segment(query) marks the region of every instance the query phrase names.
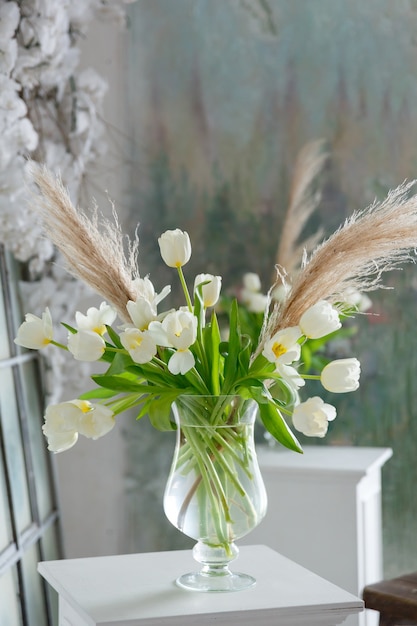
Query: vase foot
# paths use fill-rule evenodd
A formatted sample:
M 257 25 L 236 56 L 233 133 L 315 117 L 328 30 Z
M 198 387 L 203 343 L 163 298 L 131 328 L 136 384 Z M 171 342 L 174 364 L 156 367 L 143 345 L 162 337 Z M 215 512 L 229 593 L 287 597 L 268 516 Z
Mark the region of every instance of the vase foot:
M 191 572 L 181 576 L 176 580 L 176 584 L 180 587 L 188 590 L 202 592 L 229 592 L 238 591 L 250 588 L 256 584 L 256 580 L 252 576 L 242 573 L 236 572 L 219 575 L 207 574 L 203 572 Z

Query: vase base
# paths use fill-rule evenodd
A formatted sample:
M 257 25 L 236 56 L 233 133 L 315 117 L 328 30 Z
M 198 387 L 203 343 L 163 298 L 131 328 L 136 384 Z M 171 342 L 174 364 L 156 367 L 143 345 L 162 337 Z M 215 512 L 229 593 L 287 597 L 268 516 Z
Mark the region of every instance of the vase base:
M 200 592 L 232 592 L 247 589 L 255 585 L 257 581 L 251 576 L 243 573 L 231 572 L 226 575 L 209 575 L 199 572 L 190 572 L 179 577 L 176 581 L 177 586 L 188 590 Z

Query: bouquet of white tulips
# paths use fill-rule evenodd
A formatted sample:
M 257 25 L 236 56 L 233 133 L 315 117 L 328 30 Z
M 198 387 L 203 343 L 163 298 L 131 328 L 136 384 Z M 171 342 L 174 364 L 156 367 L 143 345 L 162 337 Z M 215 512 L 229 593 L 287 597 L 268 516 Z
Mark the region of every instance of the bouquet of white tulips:
M 341 327 L 338 310 L 326 301 L 320 301 L 304 313 L 298 326 L 282 329 L 265 341 L 262 351 L 255 356 L 255 347 L 239 329 L 239 308 L 236 302 L 232 308 L 227 342 L 222 340 L 215 309 L 221 291 L 221 277 L 202 273 L 194 279 L 194 288 L 191 296 L 182 268 L 190 258 L 191 246 L 188 234 L 177 229 L 165 232 L 159 239 L 161 255 L 167 265 L 176 269 L 184 296 L 184 306 L 174 310 L 158 311 L 158 306 L 171 290 L 167 285 L 158 295 L 149 277 L 134 280 L 136 299 L 128 301 L 126 307 L 132 322 L 121 326 L 118 332 L 111 327 L 118 313 L 104 301 L 99 308 L 90 307 L 85 315 L 77 311 L 75 328 L 66 324 L 69 339 L 66 346 L 54 341 L 52 320 L 47 309 L 40 319 L 30 313 L 19 329 L 15 343 L 28 348 L 41 348 L 49 344 L 68 350 L 76 360 L 89 361 L 103 360 L 110 363 L 107 373 L 91 377 L 99 387 L 76 400 L 49 406 L 46 412 L 44 430 L 49 442 L 49 448 L 57 453 L 74 445 L 79 434 L 94 438 L 105 434 L 113 427 L 115 415 L 135 406 L 140 406 L 138 417 L 148 415 L 155 427 L 161 430 L 172 429 L 171 404 L 179 395 L 188 394 L 221 396 L 236 395 L 257 400 L 265 428 L 282 444 L 297 451 L 302 451 L 285 418 L 292 418 L 294 427 L 308 435 L 324 437 L 329 422 L 337 416 L 335 408 L 316 397 L 304 403 L 299 403 L 297 391 L 304 383 L 295 366 L 299 359 L 303 342 L 325 336 Z M 321 375 L 322 384 L 330 391 L 352 391 L 359 386 L 359 362 L 355 358 L 335 361 L 325 367 Z M 308 378 L 321 378 L 310 374 Z
M 17 334 L 16 343 L 27 348 L 39 349 L 51 344 L 72 353 L 76 360 L 92 361 L 101 360 L 109 364 L 107 372 L 91 376 L 97 387 L 77 399 L 50 406 L 46 409 L 44 430 L 51 451 L 60 452 L 75 444 L 79 434 L 96 439 L 111 430 L 118 414 L 136 406 L 138 418 L 147 416 L 158 430 L 175 429 L 170 406 L 181 395 L 239 396 L 257 401 L 263 426 L 280 444 L 298 452 L 302 451 L 292 428 L 309 436 L 324 437 L 337 410 L 320 397 L 320 388 L 336 393 L 353 391 L 359 387 L 360 365 L 356 357 L 330 361 L 319 373 L 301 374 L 298 369 L 302 345 L 338 331 L 341 327 L 341 302 L 345 301 L 344 294 L 353 289 L 368 291 L 379 287 L 383 272 L 410 258 L 408 251 L 417 244 L 417 201 L 406 186 L 392 192 L 386 201 L 354 216 L 330 238 L 318 247 L 304 265 L 284 300 L 273 305 L 266 298 L 262 330 L 256 341 L 241 331 L 239 320 L 239 305 L 236 300 L 231 305 L 227 329 L 220 329 L 215 307 L 221 292 L 221 277 L 202 273 L 193 279 L 191 290 L 183 270 L 192 255 L 189 234 L 178 229 L 166 231 L 158 239 L 162 260 L 177 273 L 178 285 L 183 295 L 183 307 L 161 311 L 161 304 L 172 289 L 167 285 L 158 293 L 149 277 L 139 277 L 137 269 L 136 246 L 131 244 L 128 261 L 123 253 L 120 232 L 108 223 L 100 223 L 74 208 L 65 189 L 47 171 L 35 170 L 34 178 L 41 192 L 36 207 L 44 220 L 46 232 L 68 261 L 70 271 L 88 283 L 109 302 L 89 309 L 86 315 L 76 313 L 76 327 L 64 323 L 68 333 L 67 345 L 54 341 L 52 321 L 48 309 L 39 317 L 28 313 Z M 306 379 L 318 380 L 318 395 L 302 401 L 299 396 Z M 114 328 L 117 314 L 122 319 Z

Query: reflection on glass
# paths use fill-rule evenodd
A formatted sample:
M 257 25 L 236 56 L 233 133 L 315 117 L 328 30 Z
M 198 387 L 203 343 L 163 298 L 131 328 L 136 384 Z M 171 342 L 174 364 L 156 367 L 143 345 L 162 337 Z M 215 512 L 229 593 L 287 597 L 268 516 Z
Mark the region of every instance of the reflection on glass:
M 37 571 L 37 564 L 39 560 L 38 546 L 34 545 L 26 552 L 22 560 L 23 585 L 24 591 L 25 603 L 27 608 L 28 626 L 47 626 L 46 609 L 43 592 L 42 580 Z
M 19 420 L 12 372 L 12 368 L 4 368 L 1 373 L 0 400 L 0 416 L 6 452 L 6 462 L 11 483 L 11 487 L 13 504 L 16 516 L 16 521 L 18 532 L 21 532 L 29 526 L 31 522 L 31 516 L 25 464 L 21 436 L 19 426 Z
M 3 292 L 1 288 L 0 289 L 0 342 L 0 359 L 8 358 L 10 355 L 10 351 L 8 339 L 7 332 L 3 332 L 7 329 L 6 323 L 6 319 L 4 297 Z
M 34 361 L 21 364 L 20 369 L 24 407 L 25 414 L 27 417 L 27 426 L 29 434 L 29 439 L 33 465 L 38 507 L 41 523 L 51 513 L 53 506 L 50 475 L 49 474 L 48 453 L 46 445 L 46 440 L 42 433 L 41 426 L 43 422 L 43 413 L 41 404 L 39 391 L 40 383 L 36 369 L 37 365 Z
M 23 624 L 20 607 L 18 590 L 17 587 L 17 574 L 15 566 L 13 569 L 7 571 L 4 575 L 0 577 L 0 625 L 11 626 L 20 626 Z
M 2 463 L 0 463 L 0 536 L 0 552 L 4 550 L 8 546 L 12 539 L 10 515 L 4 472 L 4 468 Z

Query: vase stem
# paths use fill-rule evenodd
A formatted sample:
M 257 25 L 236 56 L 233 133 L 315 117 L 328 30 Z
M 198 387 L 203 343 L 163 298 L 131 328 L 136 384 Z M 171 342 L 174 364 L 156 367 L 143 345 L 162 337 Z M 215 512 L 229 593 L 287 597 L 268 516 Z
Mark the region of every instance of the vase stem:
M 193 553 L 194 559 L 203 566 L 198 572 L 190 572 L 179 577 L 176 582 L 179 586 L 189 590 L 212 592 L 222 592 L 239 591 L 251 587 L 257 582 L 252 576 L 237 572 L 231 572 L 229 568 L 229 563 L 237 557 L 239 553 L 237 546 L 233 542 L 225 546 L 210 546 L 200 541 L 194 546 Z

